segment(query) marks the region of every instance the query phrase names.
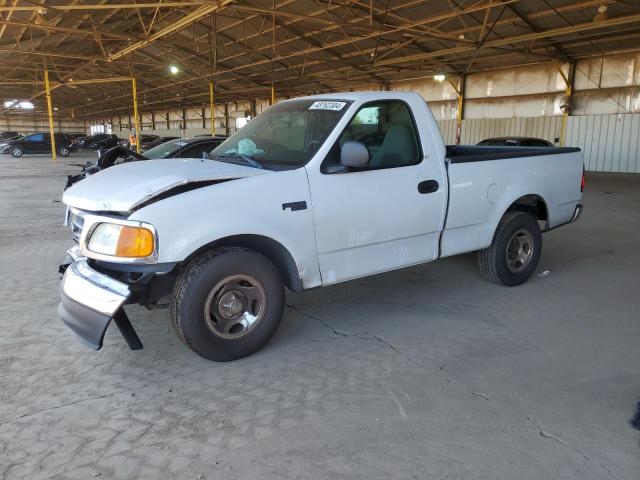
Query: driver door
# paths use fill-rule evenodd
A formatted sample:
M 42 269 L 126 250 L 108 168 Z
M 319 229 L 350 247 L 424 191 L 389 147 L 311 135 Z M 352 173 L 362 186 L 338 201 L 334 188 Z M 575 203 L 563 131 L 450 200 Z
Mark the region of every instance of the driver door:
M 318 255 L 323 284 L 330 284 L 433 260 L 437 256 L 439 235 L 445 207 L 446 189 L 443 179 L 444 175 L 435 155 L 428 156 L 433 147 L 420 139 L 409 105 L 399 99 L 366 104 L 360 108 L 323 162 L 320 171 L 310 172 L 309 178 L 313 207 Z M 340 146 L 347 141 L 358 141 L 364 144 L 369 152 L 369 166 L 361 169 L 340 168 L 339 161 Z
M 46 142 L 45 135 L 44 133 L 37 133 L 29 136 L 25 139 L 24 146 L 24 153 L 46 153 L 50 151 L 50 142 Z

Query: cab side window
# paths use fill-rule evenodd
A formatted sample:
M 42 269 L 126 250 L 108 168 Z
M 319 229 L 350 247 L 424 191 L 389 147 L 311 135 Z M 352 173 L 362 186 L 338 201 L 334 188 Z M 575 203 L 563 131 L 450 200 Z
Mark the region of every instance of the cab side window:
M 356 141 L 362 143 L 369 152 L 369 162 L 368 169 L 394 168 L 418 164 L 421 160 L 421 156 L 416 127 L 408 106 L 402 101 L 382 101 L 367 104 L 360 108 L 342 134 L 323 165 L 322 171 L 327 173 L 340 171 L 339 165 L 340 149 L 347 141 Z

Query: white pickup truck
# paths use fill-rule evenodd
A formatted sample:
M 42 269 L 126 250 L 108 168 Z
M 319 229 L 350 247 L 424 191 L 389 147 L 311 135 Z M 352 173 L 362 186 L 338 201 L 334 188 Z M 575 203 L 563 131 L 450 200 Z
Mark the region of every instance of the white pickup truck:
M 579 148 L 445 146 L 435 120 L 424 100 L 415 93 L 367 92 L 323 95 L 286 100 L 269 108 L 203 158 L 140 161 L 116 166 L 84 179 L 66 191 L 63 200 L 68 207 L 67 221 L 76 242 L 62 266 L 60 317 L 89 347 L 100 349 L 107 326 L 114 320 L 132 349 L 143 347 L 122 306 L 135 303 L 151 307 L 168 307 L 176 333 L 193 351 L 210 360 L 225 361 L 247 356 L 262 348 L 275 332 L 283 314 L 285 288 L 298 292 L 477 250 L 481 274 L 487 279 L 506 286 L 520 285 L 533 274 L 541 254 L 541 233 L 576 220 L 582 211 L 583 163 Z

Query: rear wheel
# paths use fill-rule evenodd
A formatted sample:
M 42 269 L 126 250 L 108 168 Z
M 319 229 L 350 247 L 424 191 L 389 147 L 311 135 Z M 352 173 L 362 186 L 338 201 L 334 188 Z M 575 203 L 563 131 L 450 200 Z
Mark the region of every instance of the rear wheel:
M 59 148 L 58 146 L 58 154 L 63 157 L 68 157 L 70 153 L 70 149 L 68 147 L 64 146 L 60 146 Z
M 537 221 L 530 213 L 515 211 L 510 211 L 503 216 L 497 228 L 491 245 L 478 253 L 479 266 L 482 276 L 489 281 L 507 286 L 515 286 L 526 282 L 536 269 L 540 257 L 542 242 L 540 229 Z
M 229 361 L 247 356 L 261 349 L 268 341 L 278 328 L 284 308 L 284 286 L 278 270 L 266 257 L 249 249 L 234 247 L 226 247 L 201 255 L 189 264 L 177 280 L 171 302 L 171 319 L 177 335 L 195 352 L 205 358 L 216 361 Z
M 22 156 L 23 154 L 24 153 L 22 148 L 18 146 L 15 146 L 11 148 L 9 152 L 13 157 L 18 158 Z

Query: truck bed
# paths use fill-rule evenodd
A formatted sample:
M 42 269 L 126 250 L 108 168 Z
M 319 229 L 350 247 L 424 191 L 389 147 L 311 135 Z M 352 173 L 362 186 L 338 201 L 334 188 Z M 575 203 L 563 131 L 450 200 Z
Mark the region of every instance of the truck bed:
M 539 156 L 579 152 L 580 148 L 568 147 L 514 147 L 462 145 L 446 145 L 446 157 L 453 163 L 462 163 L 493 160 L 516 158 Z
M 543 228 L 553 228 L 570 220 L 581 197 L 582 156 L 579 148 L 466 146 L 446 146 L 446 156 L 449 161 L 448 173 L 449 179 L 449 200 L 447 217 L 441 243 L 443 257 L 485 248 L 491 243 L 496 227 L 504 213 L 516 199 L 525 197 L 530 201 L 544 201 L 547 217 Z

